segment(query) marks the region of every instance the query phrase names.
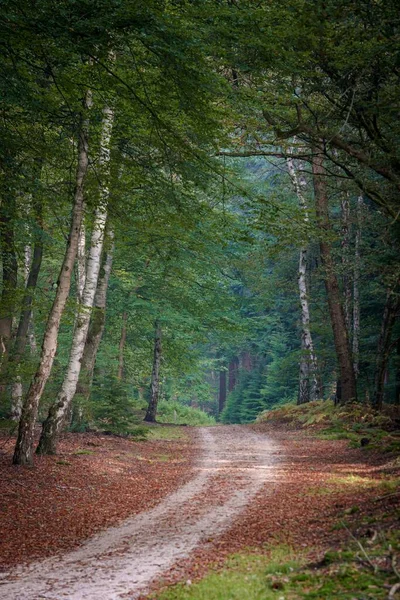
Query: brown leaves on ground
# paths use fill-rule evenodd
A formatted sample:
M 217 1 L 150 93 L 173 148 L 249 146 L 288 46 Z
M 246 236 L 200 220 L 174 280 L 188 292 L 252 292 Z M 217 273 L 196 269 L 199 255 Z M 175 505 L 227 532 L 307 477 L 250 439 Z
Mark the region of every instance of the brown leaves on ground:
M 92 434 L 67 434 L 60 445 L 60 455 L 53 457 L 37 457 L 32 469 L 11 466 L 12 441 L 1 455 L 0 504 L 2 513 L 1 560 L 4 567 L 69 549 L 99 530 L 114 524 L 127 517 L 149 508 L 192 476 L 191 465 L 197 450 L 195 430 L 185 427 L 185 438 L 171 441 L 155 440 L 140 442 Z M 356 535 L 355 522 L 362 523 L 363 518 L 380 513 L 390 520 L 400 499 L 397 493 L 389 494 L 381 484 L 388 477 L 382 463 L 391 460 L 362 449 L 349 449 L 347 441 L 325 441 L 309 437 L 303 432 L 272 429 L 260 424 L 256 430 L 265 432 L 277 442 L 277 480 L 266 485 L 228 531 L 218 539 L 209 539 L 193 553 L 190 560 L 181 560 L 158 585 L 200 578 L 207 570 L 219 568 L 229 554 L 248 548 L 264 552 L 273 544 L 288 544 L 304 550 L 311 560 L 319 560 L 325 550 L 348 538 L 349 532 L 341 523 L 348 524 Z M 219 495 L 224 490 L 224 481 L 220 480 L 207 494 Z
M 357 535 L 362 535 L 368 527 L 362 525 L 357 529 L 357 523 L 368 522 L 370 517 L 378 520 L 382 517 L 389 519 L 386 528 L 397 528 L 396 511 L 399 507 L 400 496 L 396 494 L 386 494 L 384 484 L 387 479 L 387 472 L 382 466 L 389 461 L 389 457 L 359 449 L 350 449 L 346 440 L 327 441 L 309 437 L 303 432 L 273 428 L 263 425 L 253 427 L 260 432 L 265 431 L 277 442 L 279 462 L 276 467 L 278 477 L 276 482 L 266 485 L 236 522 L 225 534 L 197 549 L 189 561 L 182 560 L 157 584 L 157 588 L 180 581 L 200 579 L 207 571 L 221 568 L 228 555 L 245 549 L 268 553 L 270 546 L 283 544 L 303 550 L 311 561 L 320 560 L 326 550 L 337 546 L 343 541 L 349 539 L 348 524 Z
M 191 478 L 191 462 L 196 453 L 196 437 L 192 429 L 185 428 L 185 436 L 181 439 L 136 441 L 97 434 L 66 434 L 61 441 L 58 456 L 35 457 L 35 465 L 31 468 L 11 466 L 13 439 L 2 444 L 0 458 L 0 503 L 1 525 L 0 564 L 2 568 L 45 557 L 58 551 L 66 551 L 99 530 L 115 524 L 123 519 L 152 507 L 162 498 Z

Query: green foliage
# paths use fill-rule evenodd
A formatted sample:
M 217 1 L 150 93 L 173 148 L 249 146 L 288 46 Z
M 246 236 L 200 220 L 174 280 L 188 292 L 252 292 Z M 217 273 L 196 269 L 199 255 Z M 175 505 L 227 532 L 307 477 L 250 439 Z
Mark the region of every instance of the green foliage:
M 138 429 L 138 425 L 140 420 L 140 414 L 137 401 L 131 398 L 125 385 L 115 379 L 109 379 L 99 385 L 95 385 L 93 390 L 91 407 L 93 412 L 93 422 L 96 427 L 112 433 L 124 435 L 143 435 L 147 432 Z
M 368 443 L 364 446 L 366 450 L 378 449 L 382 452 L 398 452 L 400 448 L 400 441 L 397 430 L 398 411 L 386 406 L 383 413 L 378 412 L 371 407 L 360 403 L 349 404 L 343 407 L 334 405 L 332 401 L 317 401 L 298 406 L 290 404 L 260 413 L 256 422 L 263 423 L 269 423 L 284 424 L 289 427 L 307 429 L 324 439 L 348 439 L 352 447 L 360 447 L 362 438 L 368 439 Z
M 196 426 L 205 425 L 211 425 L 215 424 L 215 419 L 200 409 L 183 405 L 177 401 L 161 401 L 158 407 L 157 420 L 161 423 L 188 425 Z
M 114 267 L 109 284 L 105 331 L 96 362 L 92 397 L 76 397 L 73 429 L 82 430 L 94 421 L 120 433 L 128 431 L 143 411 L 151 374 L 155 318 L 162 324 L 163 349 L 161 394 L 160 419 L 208 423 L 197 407 L 216 417 L 219 369 L 226 370 L 233 359 L 239 362 L 236 387 L 231 391 L 221 418 L 224 422 L 250 422 L 262 411 L 297 398 L 301 330 L 297 280 L 299 249 L 307 246 L 311 324 L 323 397 L 331 397 L 338 375 L 318 244 L 322 235 L 317 226 L 309 165 L 310 149 L 323 138 L 329 176 L 331 232 L 321 238 L 331 244 L 341 289 L 356 268 L 355 251 L 358 227 L 361 233 L 359 286 L 361 314 L 359 396 L 372 399 L 376 351 L 387 289 L 398 283 L 398 236 L 399 128 L 397 116 L 398 81 L 395 75 L 399 56 L 394 1 L 349 3 L 317 0 L 312 9 L 299 0 L 258 4 L 244 0 L 239 11 L 233 3 L 133 3 L 122 0 L 56 3 L 46 0 L 14 2 L 7 0 L 2 5 L 0 42 L 3 50 L 0 60 L 1 123 L 0 182 L 1 207 L 15 205 L 10 224 L 19 270 L 12 306 L 14 323 L 18 321 L 24 297 L 24 251 L 38 239 L 44 243 L 44 259 L 33 306 L 35 336 L 39 348 L 57 284 L 70 218 L 78 132 L 84 94 L 91 92 L 89 149 L 90 163 L 85 183 L 87 233 L 91 231 L 94 211 L 105 183 L 110 192 L 110 225 L 115 237 Z M 40 410 L 41 418 L 60 389 L 67 365 L 76 311 L 76 277 L 62 320 L 55 363 Z M 18 363 L 4 361 L 1 366 L 1 382 L 20 380 L 26 392 L 36 368 L 39 354 L 26 348 Z M 297 165 L 303 172 L 309 214 L 306 220 L 287 173 L 284 150 L 304 155 Z M 110 147 L 110 174 L 102 172 L 100 151 L 102 112 L 106 104 L 114 108 L 115 120 Z M 399 390 L 399 349 L 391 346 L 385 399 L 394 402 Z M 350 201 L 349 240 L 344 245 L 340 206 L 343 196 Z M 0 416 L 10 414 L 10 389 L 1 395 Z M 326 435 L 348 435 L 357 444 L 362 431 L 332 431 Z M 10 307 L 2 286 L 0 319 Z M 360 189 L 365 197 L 359 220 L 356 206 Z M 12 248 L 2 248 L 2 267 L 10 258 Z M 125 346 L 120 350 L 123 319 L 127 328 Z M 120 362 L 124 362 L 121 386 L 115 379 Z M 228 154 L 245 154 L 244 158 L 217 156 L 222 149 Z M 394 340 L 399 334 L 399 319 L 391 332 Z M 252 365 L 240 364 L 246 352 Z M 387 447 L 396 447 L 394 435 Z

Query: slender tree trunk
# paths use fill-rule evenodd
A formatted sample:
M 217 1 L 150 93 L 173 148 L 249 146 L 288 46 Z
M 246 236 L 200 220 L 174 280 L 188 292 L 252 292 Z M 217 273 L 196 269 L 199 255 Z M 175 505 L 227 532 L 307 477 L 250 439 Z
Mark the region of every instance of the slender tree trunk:
M 19 374 L 18 374 L 28 338 L 32 315 L 32 306 L 42 261 L 43 251 L 43 243 L 41 233 L 36 238 L 33 251 L 32 261 L 29 267 L 25 262 L 26 287 L 22 305 L 22 309 L 18 326 L 12 358 L 12 365 L 13 369 L 17 375 L 12 387 L 12 418 L 19 421 L 22 411 L 22 384 Z M 42 215 L 42 207 L 40 203 L 36 203 L 36 219 L 38 227 L 42 230 L 43 226 Z M 29 259 L 31 252 L 25 254 L 26 259 Z
M 154 352 L 153 359 L 153 365 L 151 381 L 150 399 L 144 421 L 151 422 L 155 422 L 156 420 L 157 409 L 159 397 L 160 385 L 160 370 L 162 354 L 162 348 L 161 344 L 162 330 L 159 321 L 156 321 L 155 326 Z
M 239 362 L 238 358 L 236 357 L 229 362 L 228 369 L 229 376 L 228 377 L 228 392 L 232 391 L 236 387 L 238 374 Z
M 107 292 L 109 279 L 112 267 L 114 244 L 114 233 L 109 229 L 106 233 L 105 245 L 106 247 L 103 253 L 103 261 L 98 281 L 96 293 L 94 301 L 94 310 L 92 316 L 88 334 L 82 359 L 82 366 L 76 392 L 76 395 L 80 395 L 84 400 L 88 400 L 92 384 L 94 369 L 98 350 L 103 334 L 105 324 Z
M 71 223 L 67 247 L 59 277 L 56 295 L 46 324 L 39 365 L 29 389 L 25 400 L 19 425 L 18 435 L 12 463 L 21 465 L 33 463 L 33 445 L 34 431 L 38 410 L 39 402 L 51 371 L 57 347 L 58 333 L 62 315 L 69 293 L 72 273 L 77 251 L 79 235 L 83 214 L 83 206 L 84 200 L 83 196 L 84 182 L 88 165 L 88 141 L 87 137 L 88 125 L 88 117 L 81 119 L 78 143 L 78 161 L 76 177 L 76 183 Z M 90 97 L 88 93 L 85 103 L 87 109 L 90 102 Z
M 128 315 L 127 311 L 123 311 L 122 316 L 122 322 L 118 353 L 118 366 L 117 377 L 118 381 L 122 381 L 124 373 L 124 351 L 126 342 L 127 334 L 127 329 Z
M 379 336 L 376 361 L 374 394 L 373 401 L 374 407 L 378 410 L 382 409 L 384 398 L 384 394 L 385 380 L 390 352 L 392 348 L 391 343 L 391 337 L 397 314 L 400 308 L 400 296 L 397 289 L 388 290 L 382 321 L 380 336 Z
M 360 328 L 360 298 L 359 283 L 361 271 L 361 252 L 360 248 L 361 244 L 362 226 L 362 217 L 363 197 L 359 195 L 357 202 L 357 227 L 355 239 L 355 252 L 354 263 L 353 286 L 353 356 L 354 370 L 356 378 L 359 376 L 359 350 Z
M 317 217 L 317 223 L 321 233 L 320 246 L 321 259 L 325 272 L 324 277 L 331 323 L 333 331 L 335 348 L 339 366 L 341 385 L 341 404 L 357 400 L 356 382 L 343 308 L 341 301 L 339 286 L 335 272 L 335 267 L 329 242 L 324 238 L 331 230 L 329 218 L 328 198 L 326 180 L 326 173 L 323 163 L 323 157 L 317 148 L 314 152 L 312 166 Z
M 349 333 L 351 330 L 351 308 L 352 294 L 350 272 L 350 259 L 349 255 L 350 245 L 350 204 L 348 194 L 346 193 L 342 195 L 341 204 L 342 236 L 341 240 L 343 275 L 343 288 L 344 304 L 343 308 L 344 312 L 347 331 Z
M 124 353 L 126 342 L 127 337 L 128 321 L 128 312 L 126 309 L 122 314 L 122 322 L 120 339 L 118 351 L 118 361 L 117 380 L 122 382 L 124 375 Z M 140 287 L 140 283 L 135 289 L 130 291 L 127 298 L 127 304 L 131 296 L 131 295 L 136 293 Z M 149 257 L 145 262 L 144 266 L 144 270 L 146 270 L 150 263 Z M 143 276 L 138 278 L 138 282 L 142 282 Z
M 15 294 L 17 286 L 18 265 L 15 245 L 14 232 L 16 213 L 16 204 L 14 192 L 12 191 L 3 198 L 0 208 L 0 247 L 2 263 L 2 290 L 0 300 L 0 366 L 3 372 L 4 372 L 10 349 L 12 337 L 12 328 L 15 305 Z
M 310 312 L 308 299 L 309 295 L 307 287 L 308 247 L 304 245 L 300 250 L 298 278 L 299 293 L 301 309 L 302 330 L 301 339 L 301 350 L 302 352 L 299 371 L 299 387 L 297 404 L 302 404 L 307 402 L 316 400 L 320 394 L 318 379 L 318 373 L 317 360 L 313 343 L 310 325 Z M 292 159 L 288 157 L 287 162 L 288 171 L 301 208 L 303 212 L 305 224 L 309 222 L 308 208 L 306 199 L 303 190 L 306 184 L 304 177 L 298 177 L 294 163 Z
M 396 371 L 395 396 L 395 402 L 396 406 L 400 406 L 400 338 L 398 338 L 396 345 L 397 362 Z
M 226 379 L 227 379 L 225 370 L 221 370 L 219 373 L 219 387 L 218 406 L 218 410 L 219 414 L 221 414 L 224 408 L 226 403 L 227 391 Z
M 101 197 L 99 205 L 95 210 L 95 214 L 86 271 L 85 284 L 82 296 L 82 301 L 76 322 L 67 370 L 61 389 L 56 401 L 51 407 L 47 418 L 43 424 L 42 432 L 37 450 L 37 454 L 55 454 L 59 435 L 61 431 L 72 400 L 75 394 L 81 368 L 81 363 L 90 322 L 100 269 L 102 252 L 107 216 L 107 205 L 109 194 L 108 186 L 103 186 Z M 101 146 L 101 164 L 107 168 L 110 154 L 110 143 L 114 112 L 107 106 L 103 112 L 103 120 Z
M 84 220 L 82 220 L 79 236 L 77 256 L 77 273 L 76 277 L 77 291 L 77 299 L 78 305 L 82 303 L 84 288 L 85 288 L 86 274 L 86 230 Z

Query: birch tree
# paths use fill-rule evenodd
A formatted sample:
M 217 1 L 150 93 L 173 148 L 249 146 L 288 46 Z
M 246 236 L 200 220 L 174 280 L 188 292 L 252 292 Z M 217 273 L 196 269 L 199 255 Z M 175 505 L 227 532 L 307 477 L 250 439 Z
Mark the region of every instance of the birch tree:
M 85 402 L 89 399 L 97 353 L 100 345 L 105 325 L 107 294 L 109 279 L 111 273 L 112 267 L 114 247 L 114 232 L 110 229 L 106 232 L 103 253 L 103 263 L 100 272 L 94 302 L 94 308 L 86 341 L 82 361 L 82 365 L 76 391 L 75 397 L 79 404 L 80 401 L 79 395 Z
M 299 378 L 298 405 L 318 399 L 320 393 L 317 375 L 317 360 L 313 343 L 310 325 L 309 295 L 307 281 L 308 248 L 305 244 L 300 250 L 298 274 L 298 282 L 301 311 L 302 332 L 301 339 L 301 348 L 302 352 L 299 371 Z M 303 190 L 305 189 L 306 183 L 304 176 L 298 175 L 292 158 L 287 158 L 286 161 L 291 180 L 304 216 L 304 223 L 309 224 L 309 218 L 307 201 Z
M 107 206 L 109 195 L 109 189 L 107 184 L 101 189 L 101 197 L 98 207 L 96 208 L 87 263 L 84 288 L 82 295 L 82 302 L 79 307 L 66 374 L 56 401 L 50 408 L 48 416 L 43 424 L 41 436 L 37 450 L 37 454 L 51 454 L 56 453 L 57 439 L 62 429 L 67 411 L 75 394 L 81 368 L 81 363 L 90 322 L 100 269 L 104 235 L 107 218 Z M 111 135 L 114 117 L 114 112 L 110 107 L 106 106 L 103 111 L 102 132 L 100 150 L 100 162 L 105 171 L 109 168 Z
M 34 429 L 38 412 L 39 403 L 46 383 L 50 375 L 57 348 L 59 326 L 64 308 L 69 294 L 72 274 L 78 247 L 79 235 L 83 216 L 84 198 L 84 183 L 88 167 L 88 134 L 89 118 L 87 112 L 91 102 L 91 94 L 87 92 L 84 102 L 84 110 L 80 117 L 80 125 L 78 135 L 78 157 L 73 208 L 70 228 L 66 250 L 58 281 L 56 295 L 46 325 L 41 351 L 40 362 L 25 399 L 19 424 L 18 435 L 13 458 L 13 463 L 18 465 L 33 464 L 33 455 Z
M 361 194 L 357 200 L 357 226 L 355 238 L 354 263 L 353 276 L 353 338 L 352 351 L 355 376 L 358 377 L 359 373 L 359 351 L 360 329 L 360 288 L 361 262 L 361 246 L 362 224 L 362 217 L 363 197 Z

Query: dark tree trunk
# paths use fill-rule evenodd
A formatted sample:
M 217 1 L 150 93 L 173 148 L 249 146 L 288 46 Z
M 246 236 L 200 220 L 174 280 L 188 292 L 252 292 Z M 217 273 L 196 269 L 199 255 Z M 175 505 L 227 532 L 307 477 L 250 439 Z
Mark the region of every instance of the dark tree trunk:
M 34 429 L 38 412 L 39 403 L 46 383 L 50 375 L 57 347 L 59 326 L 69 293 L 72 273 L 78 246 L 79 233 L 83 216 L 84 197 L 83 190 L 88 164 L 88 140 L 87 136 L 88 120 L 82 116 L 78 145 L 78 159 L 74 200 L 69 236 L 64 258 L 59 277 L 56 295 L 47 322 L 42 345 L 40 362 L 25 399 L 19 424 L 19 430 L 12 463 L 20 465 L 33 464 L 33 455 Z M 89 103 L 89 94 L 85 100 Z
M 383 405 L 384 397 L 385 379 L 390 352 L 392 348 L 391 343 L 391 337 L 397 314 L 400 308 L 400 297 L 398 293 L 392 289 L 387 291 L 387 296 L 382 319 L 381 330 L 378 343 L 376 362 L 373 404 L 376 409 L 381 410 Z
M 341 404 L 357 400 L 356 380 L 343 307 L 330 245 L 325 236 L 331 231 L 329 219 L 328 197 L 326 179 L 326 173 L 323 163 L 323 157 L 317 148 L 313 158 L 312 166 L 317 218 L 317 223 L 321 233 L 320 246 L 320 254 L 325 273 L 324 277 L 331 323 L 333 331 L 335 349 L 339 366 L 341 385 Z
M 352 283 L 350 275 L 350 202 L 347 194 L 341 199 L 341 218 L 342 224 L 341 231 L 342 235 L 341 242 L 342 255 L 343 277 L 344 312 L 347 331 L 350 339 L 351 325 L 352 325 L 351 318 L 352 312 L 351 308 L 352 294 Z
M 147 411 L 144 420 L 148 422 L 156 422 L 157 409 L 160 389 L 160 370 L 162 354 L 161 338 L 162 334 L 160 323 L 156 320 L 155 325 L 154 352 L 153 359 L 153 365 L 151 381 L 150 399 Z
M 400 407 L 400 337 L 397 341 L 396 346 L 397 361 L 396 374 L 395 395 L 395 404 Z
M 125 310 L 122 315 L 122 323 L 118 355 L 118 364 L 117 379 L 122 382 L 124 371 L 124 350 L 126 342 L 127 332 L 127 328 L 128 314 Z
M 16 203 L 13 191 L 2 198 L 0 209 L 0 245 L 2 264 L 2 291 L 0 299 L 0 363 L 3 371 L 4 371 L 11 345 L 13 316 L 15 307 L 15 293 L 17 285 L 18 265 L 15 245 L 14 230 L 16 214 Z
M 219 388 L 218 407 L 218 411 L 220 415 L 225 406 L 226 401 L 227 391 L 226 379 L 227 379 L 225 370 L 221 370 L 219 373 Z
M 237 357 L 234 357 L 229 363 L 228 370 L 229 374 L 228 379 L 228 391 L 230 392 L 236 387 L 238 374 L 239 365 L 239 361 Z
M 251 371 L 253 368 L 253 361 L 250 352 L 246 351 L 243 351 L 241 355 L 240 360 L 242 368 L 247 371 Z
M 11 359 L 15 386 L 19 392 L 15 394 L 13 389 L 12 400 L 12 419 L 19 420 L 22 408 L 22 385 L 19 375 L 19 367 L 21 363 L 27 342 L 29 330 L 32 322 L 32 307 L 33 301 L 41 266 L 43 253 L 43 242 L 41 233 L 36 236 L 31 264 L 29 270 L 22 306 L 16 337 Z M 36 203 L 36 220 L 41 232 L 43 227 L 42 216 L 42 208 L 41 203 Z

